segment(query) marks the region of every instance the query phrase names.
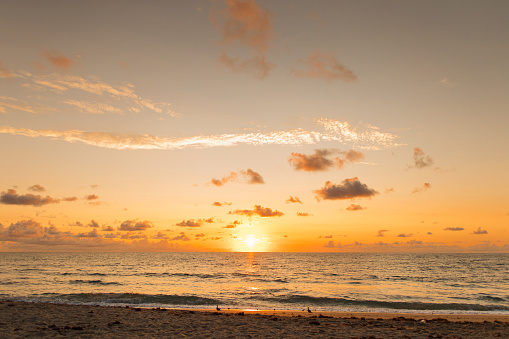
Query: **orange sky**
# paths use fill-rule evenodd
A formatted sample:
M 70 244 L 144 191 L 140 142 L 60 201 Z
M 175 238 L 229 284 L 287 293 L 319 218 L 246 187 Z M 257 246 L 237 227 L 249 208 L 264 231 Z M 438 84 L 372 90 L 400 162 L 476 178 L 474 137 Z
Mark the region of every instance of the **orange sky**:
M 52 1 L 7 1 L 0 14 L 0 130 L 2 173 L 0 177 L 0 251 L 304 251 L 381 252 L 509 252 L 508 160 L 509 58 L 509 4 L 505 1 L 318 1 L 298 3 L 291 1 L 90 1 L 84 2 Z

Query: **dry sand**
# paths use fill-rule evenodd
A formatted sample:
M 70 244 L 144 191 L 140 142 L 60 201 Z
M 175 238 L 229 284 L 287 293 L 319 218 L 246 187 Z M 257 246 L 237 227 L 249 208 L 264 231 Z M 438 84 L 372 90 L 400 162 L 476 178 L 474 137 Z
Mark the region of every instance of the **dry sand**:
M 455 315 L 321 312 L 237 310 L 226 310 L 218 312 L 213 310 L 147 309 L 135 308 L 67 305 L 0 301 L 0 338 L 30 338 L 53 337 L 91 338 L 135 338 L 139 337 L 154 338 L 484 338 L 509 338 L 509 315 Z

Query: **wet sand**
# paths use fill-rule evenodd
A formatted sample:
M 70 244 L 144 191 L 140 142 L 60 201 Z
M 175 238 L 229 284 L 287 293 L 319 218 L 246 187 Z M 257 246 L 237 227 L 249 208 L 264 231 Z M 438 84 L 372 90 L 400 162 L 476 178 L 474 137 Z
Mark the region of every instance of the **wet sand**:
M 296 311 L 272 310 L 204 310 L 152 309 L 125 307 L 112 307 L 0 301 L 0 338 L 28 338 L 55 337 L 90 338 L 135 338 L 139 337 L 154 338 L 484 338 L 509 338 L 509 315 L 491 315 L 477 314 L 457 315 L 445 314 L 322 312 L 317 311 L 312 313 Z

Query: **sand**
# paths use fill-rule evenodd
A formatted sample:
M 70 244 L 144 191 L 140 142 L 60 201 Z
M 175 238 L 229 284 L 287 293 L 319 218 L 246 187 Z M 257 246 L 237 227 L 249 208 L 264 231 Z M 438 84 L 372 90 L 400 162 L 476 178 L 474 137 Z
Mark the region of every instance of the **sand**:
M 112 307 L 0 301 L 0 338 L 32 338 L 55 337 L 90 338 L 296 338 L 498 338 L 509 338 L 509 315 L 478 315 L 401 314 L 375 313 L 319 312 L 238 310 L 199 310 L 157 309 L 122 307 Z

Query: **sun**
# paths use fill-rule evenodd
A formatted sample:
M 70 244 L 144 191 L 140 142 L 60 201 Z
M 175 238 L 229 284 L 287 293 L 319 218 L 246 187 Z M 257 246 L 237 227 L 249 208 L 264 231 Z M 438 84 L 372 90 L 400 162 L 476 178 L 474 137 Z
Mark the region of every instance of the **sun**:
M 252 250 L 260 239 L 258 239 L 252 234 L 249 235 L 248 234 L 244 241 L 245 246 Z

